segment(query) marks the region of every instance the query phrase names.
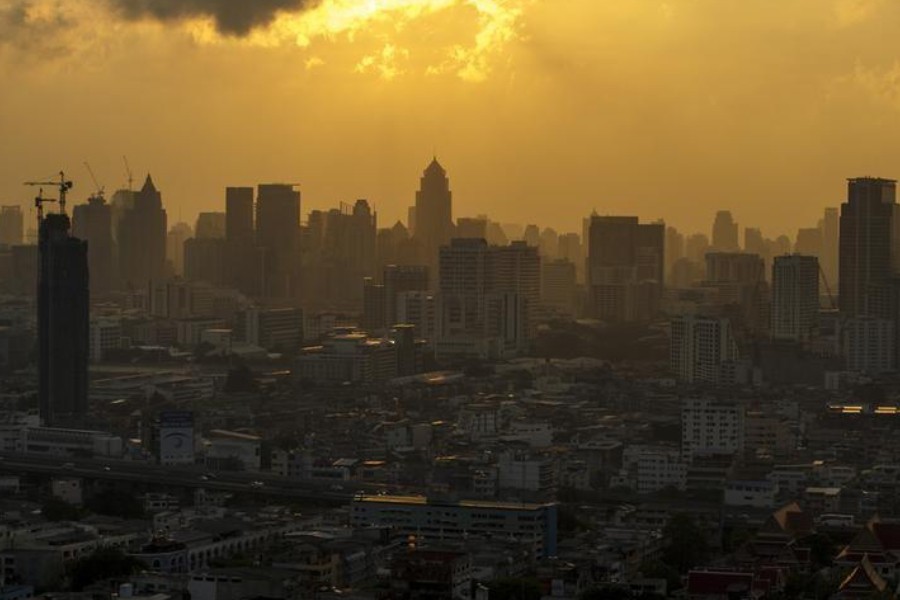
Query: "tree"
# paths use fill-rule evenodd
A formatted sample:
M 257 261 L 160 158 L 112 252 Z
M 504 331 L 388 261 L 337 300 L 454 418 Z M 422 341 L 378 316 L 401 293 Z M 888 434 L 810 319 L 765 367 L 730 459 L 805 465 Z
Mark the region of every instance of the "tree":
M 692 568 L 699 565 L 709 557 L 709 546 L 704 532 L 690 515 L 684 514 L 676 514 L 670 519 L 663 532 L 665 547 L 664 545 L 662 556 L 664 562 L 678 570 L 679 573 L 685 573 Z
M 529 578 L 501 578 L 493 581 L 488 584 L 489 596 L 492 600 L 540 600 L 543 595 L 540 585 L 537 580 Z
M 667 591 L 671 592 L 682 587 L 682 582 L 679 572 L 671 566 L 659 560 L 647 560 L 641 564 L 640 572 L 645 578 L 664 579 L 667 585 Z
M 224 391 L 230 393 L 253 392 L 257 391 L 257 384 L 253 372 L 245 365 L 241 365 L 229 370 L 227 376 Z
M 52 522 L 63 521 L 75 521 L 80 519 L 82 515 L 79 508 L 64 501 L 54 496 L 49 496 L 42 501 L 41 506 L 41 513 L 47 520 Z
M 91 497 L 86 503 L 86 507 L 94 513 L 110 516 L 120 517 L 126 519 L 138 519 L 144 517 L 144 511 L 142 503 L 135 497 L 128 493 L 112 489 L 107 489 Z
M 76 561 L 71 568 L 70 574 L 71 578 L 71 586 L 74 591 L 80 591 L 95 582 L 110 578 L 124 577 L 133 574 L 142 568 L 142 563 L 136 559 L 125 555 L 121 550 L 114 548 L 99 548 L 91 554 Z

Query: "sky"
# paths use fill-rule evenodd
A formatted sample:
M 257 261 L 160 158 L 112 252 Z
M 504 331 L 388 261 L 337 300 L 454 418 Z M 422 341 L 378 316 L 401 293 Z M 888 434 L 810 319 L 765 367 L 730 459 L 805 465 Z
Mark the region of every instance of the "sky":
M 108 193 L 127 184 L 122 156 L 127 156 L 138 184 L 149 170 L 162 193 L 171 223 L 194 220 L 200 210 L 224 210 L 224 186 L 297 181 L 303 194 L 303 212 L 365 197 L 376 205 L 380 227 L 405 218 L 423 170 L 435 153 L 450 175 L 455 217 L 486 213 L 499 222 L 536 223 L 563 231 L 580 231 L 580 219 L 593 211 L 664 220 L 684 231 L 709 231 L 716 209 L 730 209 L 741 226 L 755 226 L 771 237 L 815 225 L 825 207 L 842 201 L 847 176 L 900 177 L 900 2 L 889 0 L 357 0 L 0 0 L 0 204 L 28 204 L 35 193 L 21 182 L 48 177 L 62 168 L 77 184 L 69 203 L 83 201 L 94 187 L 83 164 L 88 161 Z

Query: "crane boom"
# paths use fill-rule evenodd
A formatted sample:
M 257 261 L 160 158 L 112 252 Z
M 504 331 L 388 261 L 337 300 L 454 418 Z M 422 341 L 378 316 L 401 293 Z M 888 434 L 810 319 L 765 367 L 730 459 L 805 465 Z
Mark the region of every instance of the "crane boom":
M 89 163 L 85 160 L 84 164 L 96 188 L 95 197 L 102 199 L 104 196 L 105 188 L 99 184 L 94 172 Z
M 59 171 L 59 181 L 30 181 L 24 182 L 24 185 L 31 186 L 57 186 L 59 191 L 59 197 L 58 201 L 61 213 L 65 215 L 66 196 L 69 190 L 73 188 L 73 183 L 71 180 L 67 180 L 63 171 Z M 42 202 L 49 202 L 49 199 L 42 199 Z
M 131 191 L 133 190 L 133 175 L 126 155 L 122 156 L 127 176 L 128 180 L 128 190 Z

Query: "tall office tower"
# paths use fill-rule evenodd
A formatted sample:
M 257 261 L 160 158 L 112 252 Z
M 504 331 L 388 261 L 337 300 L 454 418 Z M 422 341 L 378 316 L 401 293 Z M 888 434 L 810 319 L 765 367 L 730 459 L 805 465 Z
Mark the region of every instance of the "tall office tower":
M 576 273 L 576 282 L 584 282 L 585 253 L 581 238 L 577 233 L 560 234 L 559 241 L 559 258 L 567 260 L 575 265 Z
M 666 277 L 667 281 L 671 275 L 673 266 L 675 262 L 685 257 L 685 237 L 675 227 L 667 227 L 665 235 L 665 247 Z
M 487 227 L 488 223 L 487 219 L 478 217 L 474 218 L 464 217 L 457 219 L 456 230 L 454 237 L 461 238 L 487 239 Z
M 243 293 L 255 297 L 261 294 L 263 254 L 256 244 L 254 226 L 254 190 L 250 187 L 227 187 L 226 192 L 226 208 L 225 227 L 226 245 L 225 249 L 226 271 L 226 282 Z
M 816 257 L 796 254 L 776 257 L 774 261 L 772 278 L 773 284 L 773 299 L 771 317 L 771 331 L 773 338 L 800 341 L 808 341 L 813 337 L 817 326 L 817 318 L 819 306 L 819 263 Z
M 900 240 L 900 220 L 897 216 L 896 182 L 892 180 L 865 177 L 848 180 L 848 199 L 841 205 L 839 255 L 839 305 L 842 315 L 849 317 L 864 315 L 894 319 L 889 307 L 890 285 L 892 277 L 897 273 L 898 247 Z
M 588 295 L 588 311 L 597 318 L 616 321 L 647 321 L 655 315 L 662 295 L 664 280 L 664 247 L 665 225 L 661 223 L 640 224 L 637 217 L 604 217 L 594 216 L 591 220 L 586 268 Z
M 769 290 L 765 275 L 765 264 L 761 257 L 754 254 L 711 252 L 706 255 L 706 278 L 703 285 L 717 290 L 717 304 L 724 306 L 740 306 L 743 324 L 750 333 L 763 334 L 769 324 L 767 310 Z
M 110 206 L 112 222 L 111 226 L 113 240 L 117 245 L 120 223 L 126 212 L 134 207 L 134 200 L 137 192 L 129 189 L 118 189 L 112 196 L 110 200 Z
M 361 328 L 368 333 L 373 333 L 381 331 L 388 327 L 386 318 L 386 293 L 385 286 L 376 282 L 373 278 L 367 277 L 363 279 L 363 308 L 360 323 Z
M 89 247 L 88 258 L 88 264 L 90 276 L 90 288 L 92 296 L 100 296 L 108 292 L 112 289 L 114 277 L 114 248 L 112 236 L 112 213 L 111 208 L 102 196 L 91 196 L 86 204 L 75 206 L 73 211 L 72 230 L 73 236 L 87 242 Z
M 819 258 L 821 257 L 823 243 L 820 229 L 817 227 L 813 228 L 802 228 L 798 229 L 797 236 L 794 245 L 794 253 Z
M 88 407 L 89 315 L 89 289 L 87 251 L 87 243 L 69 235 L 70 222 L 67 215 L 54 213 L 46 216 L 39 226 L 39 266 L 38 285 L 39 405 L 42 422 L 46 426 L 75 425 L 86 416 Z
M 133 207 L 124 211 L 120 220 L 117 238 L 119 253 L 119 266 L 121 279 L 128 285 L 137 288 L 144 288 L 149 281 L 162 278 L 166 272 L 167 216 L 162 204 L 161 195 L 148 174 L 142 189 L 134 195 Z
M 744 231 L 744 252 L 757 255 L 764 258 L 764 261 L 767 257 L 767 247 L 765 238 L 764 238 L 760 229 L 748 227 Z
M 838 208 L 826 208 L 823 217 L 819 222 L 822 242 L 822 252 L 820 256 L 820 266 L 826 282 L 832 293 L 837 293 L 838 287 L 838 268 L 839 256 L 840 222 Z
M 386 326 L 390 327 L 398 323 L 398 295 L 407 292 L 419 291 L 426 292 L 429 288 L 429 269 L 423 265 L 388 265 L 383 270 L 383 283 L 385 291 L 385 314 L 384 321 Z
M 671 322 L 670 349 L 670 365 L 673 372 L 679 380 L 692 383 L 697 382 L 716 384 L 723 380 L 723 366 L 738 358 L 737 346 L 731 331 L 729 319 L 691 315 L 685 315 L 674 318 Z
M 690 235 L 686 240 L 685 245 L 685 257 L 694 262 L 701 263 L 705 263 L 705 254 L 711 249 L 709 239 L 705 234 L 698 233 Z
M 712 245 L 714 249 L 718 251 L 735 252 L 740 250 L 738 238 L 738 224 L 734 221 L 730 211 L 717 211 L 712 230 Z
M 440 248 L 448 244 L 453 235 L 452 206 L 452 196 L 446 172 L 435 157 L 425 171 L 420 180 L 420 188 L 417 192 L 412 230 L 412 235 L 422 244 L 426 259 L 425 263 L 436 273 Z
M 530 246 L 536 247 L 540 247 L 540 230 L 536 224 L 530 224 L 525 227 L 522 239 Z
M 304 300 L 305 305 L 323 309 L 336 309 L 357 312 L 362 308 L 362 279 L 375 276 L 377 217 L 366 200 L 358 200 L 353 206 L 341 202 L 339 208 L 326 211 L 313 211 L 309 214 L 308 225 L 304 228 L 303 255 Z
M 218 212 L 200 212 L 197 218 L 194 232 L 195 237 L 199 239 L 224 239 L 226 236 L 226 223 L 227 217 L 226 213 Z
M 542 262 L 541 285 L 541 303 L 546 306 L 552 307 L 565 315 L 575 316 L 576 290 L 576 264 L 566 259 L 561 258 L 554 260 L 546 260 Z
M 260 184 L 258 188 L 256 210 L 256 245 L 264 250 L 264 265 L 262 291 L 265 298 L 296 301 L 299 293 L 300 237 L 300 217 L 301 195 L 291 184 Z
M 168 232 L 166 238 L 166 260 L 172 271 L 175 275 L 182 276 L 184 273 L 184 248 L 187 241 L 193 238 L 194 233 L 192 228 L 188 223 L 180 222 L 172 226 Z
M 24 239 L 24 225 L 23 214 L 20 207 L 16 205 L 0 206 L 0 245 L 5 245 L 10 246 L 22 244 Z
M 470 356 L 487 357 L 507 356 L 526 350 L 533 332 L 532 313 L 539 302 L 540 286 L 540 259 L 537 249 L 519 241 L 505 247 L 491 247 L 481 239 L 453 239 L 450 246 L 442 247 L 440 256 L 438 313 L 436 339 L 436 354 L 441 358 Z
M 558 257 L 559 249 L 559 234 L 553 229 L 548 227 L 542 230 L 540 236 L 540 242 L 539 246 L 541 256 L 545 257 L 552 260 Z

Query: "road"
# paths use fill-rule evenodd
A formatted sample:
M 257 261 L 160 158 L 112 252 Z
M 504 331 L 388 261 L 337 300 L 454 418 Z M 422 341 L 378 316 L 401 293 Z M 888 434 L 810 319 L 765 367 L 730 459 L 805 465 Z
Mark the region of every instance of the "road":
M 352 482 L 341 482 L 342 490 L 332 489 L 335 484 L 295 480 L 264 472 L 217 472 L 208 477 L 206 468 L 198 466 L 161 466 L 142 462 L 108 459 L 72 459 L 20 453 L 0 452 L 0 473 L 24 475 L 29 474 L 64 477 L 75 477 L 100 481 L 131 482 L 135 483 L 210 490 L 246 494 L 250 493 L 262 496 L 340 504 L 348 503 L 359 492 L 374 494 L 382 490 L 382 486 Z

